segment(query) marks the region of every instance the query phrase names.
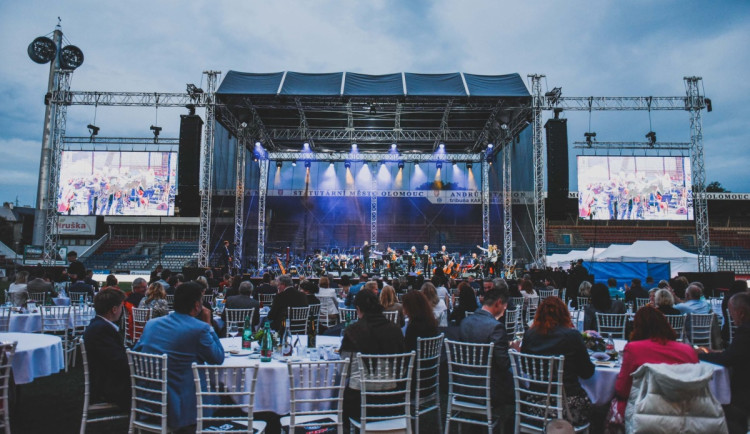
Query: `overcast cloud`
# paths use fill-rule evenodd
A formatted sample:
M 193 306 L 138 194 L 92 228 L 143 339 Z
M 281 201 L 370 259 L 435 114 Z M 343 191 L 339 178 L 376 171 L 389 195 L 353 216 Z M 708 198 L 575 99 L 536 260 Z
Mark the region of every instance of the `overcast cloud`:
M 85 63 L 73 74 L 73 90 L 183 92 L 186 83 L 200 84 L 204 69 L 262 72 L 290 70 L 305 72 L 350 71 L 377 74 L 403 71 L 432 73 L 461 71 L 481 74 L 546 73 L 548 87 L 561 86 L 567 96 L 684 96 L 683 75 L 702 75 L 706 94 L 713 101 L 714 112 L 703 114 L 707 180 L 720 182 L 734 192 L 750 192 L 750 178 L 744 174 L 750 158 L 748 128 L 750 83 L 745 79 L 750 62 L 750 3 L 745 1 L 704 2 L 690 1 L 454 1 L 143 1 L 122 2 L 86 1 L 0 1 L 0 99 L 0 151 L 0 200 L 34 205 L 38 175 L 48 65 L 33 64 L 25 52 L 33 38 L 52 32 L 60 15 L 65 37 L 84 51 Z M 95 120 L 103 136 L 147 136 L 157 114 L 156 110 L 77 107 L 68 110 L 67 136 L 87 136 L 85 125 Z M 650 124 L 647 113 L 599 113 L 591 115 L 591 124 L 600 141 L 643 141 Z M 689 129 L 687 112 L 655 112 L 650 119 L 660 141 L 689 141 Z M 157 118 L 164 137 L 178 137 L 180 110 L 159 109 Z M 588 127 L 589 115 L 570 112 L 568 116 L 570 141 L 580 140 Z

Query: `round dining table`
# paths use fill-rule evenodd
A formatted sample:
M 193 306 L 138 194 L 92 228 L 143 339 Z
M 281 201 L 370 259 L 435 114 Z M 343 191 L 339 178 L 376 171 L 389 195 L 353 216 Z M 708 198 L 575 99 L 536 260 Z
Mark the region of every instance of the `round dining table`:
M 9 325 L 8 332 L 30 333 L 40 332 L 42 328 L 42 316 L 39 310 L 45 307 L 37 307 L 34 312 L 28 313 L 11 312 L 9 320 Z M 87 306 L 81 311 L 81 315 L 75 319 L 75 325 L 72 310 L 69 322 L 69 327 L 85 327 L 95 315 L 94 307 Z
M 222 366 L 243 367 L 250 367 L 261 366 L 257 378 L 254 411 L 269 411 L 281 415 L 288 414 L 290 410 L 290 388 L 288 368 L 286 361 L 273 359 L 269 362 L 260 362 L 256 355 L 243 354 L 235 356 L 229 351 L 241 349 L 241 337 L 220 339 L 225 350 L 225 359 Z M 320 353 L 332 348 L 339 349 L 342 338 L 334 336 L 317 336 L 317 347 Z M 293 336 L 293 343 L 299 338 L 299 342 L 295 347 L 304 352 L 307 345 L 307 336 Z M 257 348 L 257 342 L 253 342 L 253 348 Z M 302 356 L 303 361 L 306 356 Z
M 35 378 L 47 376 L 57 373 L 64 369 L 64 355 L 61 338 L 57 336 L 33 333 L 0 333 L 0 342 L 6 342 L 17 341 L 15 354 L 12 363 L 13 376 L 16 384 L 25 384 L 33 382 Z
M 615 395 L 615 385 L 616 379 L 620 371 L 620 367 L 619 363 L 615 364 L 596 363 L 596 368 L 593 376 L 587 379 L 579 379 L 581 385 L 588 395 L 592 403 L 596 405 L 608 405 Z M 714 368 L 714 375 L 709 385 L 711 391 L 720 403 L 725 405 L 730 403 L 731 397 L 729 373 L 725 367 L 705 362 L 700 362 Z M 615 348 L 621 354 L 627 342 L 626 340 L 615 339 Z

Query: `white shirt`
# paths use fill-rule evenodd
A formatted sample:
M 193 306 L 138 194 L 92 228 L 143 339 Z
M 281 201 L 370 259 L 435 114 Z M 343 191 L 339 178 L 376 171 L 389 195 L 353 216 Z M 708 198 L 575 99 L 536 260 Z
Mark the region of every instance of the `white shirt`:
M 27 292 L 27 284 L 25 283 L 17 284 L 19 283 L 11 283 L 8 289 L 9 294 L 10 293 L 23 292 Z

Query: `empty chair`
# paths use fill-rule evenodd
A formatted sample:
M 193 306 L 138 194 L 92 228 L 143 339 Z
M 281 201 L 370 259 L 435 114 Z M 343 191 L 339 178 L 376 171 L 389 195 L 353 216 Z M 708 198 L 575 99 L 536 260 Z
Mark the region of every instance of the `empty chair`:
M 287 325 L 292 335 L 303 335 L 307 333 L 308 320 L 309 314 L 309 307 L 287 307 Z
M 227 308 L 224 310 L 226 317 L 226 331 L 230 330 L 235 324 L 239 329 L 244 327 L 245 318 L 249 318 L 252 327 L 252 322 L 254 314 L 255 308 L 239 309 L 231 309 Z
M 563 419 L 567 405 L 566 403 L 563 382 L 563 372 L 564 356 L 548 356 L 534 355 L 510 351 L 509 353 L 513 374 L 515 390 L 515 432 L 543 432 L 546 425 L 551 419 Z M 576 432 L 587 430 L 590 424 L 574 427 Z
M 131 407 L 129 429 L 130 434 L 136 429 L 144 431 L 159 433 L 167 432 L 167 354 L 158 355 L 143 353 L 126 350 L 130 367 L 131 383 Z
M 349 321 L 357 321 L 358 317 L 356 309 L 340 308 L 339 311 L 340 321 L 341 323 L 345 323 Z
M 450 432 L 450 422 L 474 424 L 486 428 L 488 433 L 492 434 L 493 425 L 491 395 L 491 384 L 492 356 L 494 343 L 484 344 L 459 342 L 446 339 L 445 343 L 448 371 L 448 393 L 445 432 Z
M 273 304 L 274 298 L 276 294 L 261 294 L 263 293 L 259 294 L 258 293 L 260 305 L 263 307 L 271 308 Z
M 361 398 L 360 420 L 350 419 L 349 421 L 353 432 L 355 428 L 364 433 L 373 432 L 379 432 L 404 431 L 408 434 L 412 433 L 410 420 L 411 414 L 411 395 L 412 367 L 416 352 L 402 354 L 364 355 L 358 352 L 357 357 L 360 376 Z
M 70 312 L 72 307 L 68 306 L 44 306 L 39 309 L 41 316 L 41 321 L 42 327 L 41 332 L 47 334 L 55 334 L 60 335 L 65 334 L 69 327 L 71 319 Z
M 682 342 L 684 340 L 686 315 L 665 315 L 666 318 L 670 325 L 676 333 L 678 342 Z
M 712 347 L 712 341 L 711 328 L 713 323 L 713 319 L 715 314 L 711 313 L 707 314 L 692 314 L 691 312 L 686 320 L 686 327 L 688 330 L 689 342 L 694 345 Z
M 133 316 L 133 341 L 135 344 L 139 340 L 145 326 L 145 325 L 151 317 L 151 308 L 132 308 Z
M 348 358 L 342 361 L 316 361 L 288 362 L 288 371 L 290 386 L 290 415 L 281 418 L 280 422 L 283 427 L 289 427 L 289 433 L 295 433 L 297 427 L 308 429 L 312 427 L 336 427 L 338 432 L 343 432 L 343 398 L 349 370 L 350 361 Z
M 609 314 L 598 312 L 596 312 L 597 326 L 597 330 L 601 336 L 605 337 L 608 335 L 615 339 L 625 339 L 625 330 L 627 318 L 627 314 Z
M 528 299 L 528 303 L 526 307 L 526 314 L 524 324 L 523 323 L 525 329 L 534 318 L 540 301 L 540 297 L 532 297 Z
M 4 428 L 5 434 L 10 434 L 9 405 L 9 399 L 8 395 L 12 368 L 12 363 L 15 353 L 17 342 L 13 341 L 14 342 L 4 342 L 0 343 L 0 399 L 2 399 L 2 405 L 0 405 L 0 410 L 2 414 L 0 418 L 0 428 Z
M 395 324 L 398 324 L 398 316 L 399 312 L 397 311 L 383 311 L 383 315 L 389 320 Z
M 196 427 L 196 434 L 216 432 L 264 432 L 266 423 L 262 421 L 254 421 L 253 416 L 256 383 L 259 369 L 258 365 L 234 367 L 209 365 L 199 365 L 193 362 L 192 369 L 195 383 L 197 412 Z
M 69 333 L 69 340 L 70 346 L 66 348 L 69 359 L 69 363 L 73 366 L 75 366 L 76 356 L 76 352 L 82 341 L 82 337 L 86 328 L 93 317 L 96 315 L 93 308 L 85 305 L 76 305 L 71 307 L 71 327 Z
M 439 377 L 440 365 L 440 354 L 443 346 L 444 334 L 439 335 L 431 338 L 417 338 L 416 364 L 414 370 L 413 382 L 416 382 L 414 389 L 412 420 L 414 420 L 414 431 L 419 434 L 419 423 L 422 415 L 433 411 L 437 411 L 437 416 L 438 424 L 442 424 L 440 409 Z
M 636 311 L 642 307 L 648 304 L 649 304 L 650 300 L 649 298 L 643 298 L 639 297 L 635 299 L 636 305 Z
M 10 319 L 11 311 L 12 313 L 12 308 L 8 306 L 0 306 L 0 332 L 9 332 Z
M 81 348 L 84 377 L 84 398 L 80 434 L 85 434 L 87 424 L 91 423 L 106 422 L 114 420 L 125 419 L 129 419 L 129 412 L 123 410 L 113 403 L 91 403 L 90 390 L 90 378 L 87 355 L 85 347 L 85 343 L 82 338 L 78 340 Z

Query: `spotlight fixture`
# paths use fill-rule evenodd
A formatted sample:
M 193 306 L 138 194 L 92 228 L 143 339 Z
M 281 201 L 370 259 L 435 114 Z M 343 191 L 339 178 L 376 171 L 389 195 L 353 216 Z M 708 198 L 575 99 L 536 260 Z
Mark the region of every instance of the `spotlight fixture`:
M 295 161 L 292 162 L 292 167 L 296 167 L 297 166 L 297 162 Z
M 494 147 L 495 146 L 491 143 L 490 142 L 487 146 L 488 149 L 490 149 Z
M 281 161 L 277 161 L 276 163 L 276 167 L 279 169 L 282 168 L 283 163 Z
M 345 168 L 349 169 L 350 167 L 351 169 L 351 163 L 350 161 L 346 161 L 345 164 Z
M 256 141 L 255 143 L 255 147 L 257 148 L 261 147 L 261 143 L 260 141 Z
M 199 95 L 204 93 L 203 89 L 199 88 L 193 84 L 191 83 L 187 84 L 186 88 L 187 92 L 191 98 L 192 99 L 197 99 Z
M 196 106 L 193 104 L 187 104 L 186 103 L 185 108 L 189 110 L 189 115 L 191 116 L 195 115 L 196 111 Z
M 507 123 L 503 123 L 500 125 L 500 129 L 504 131 L 507 131 L 508 129 L 508 125 Z
M 399 161 L 398 163 L 398 167 L 399 169 L 403 169 L 404 167 L 404 163 L 403 161 Z
M 150 128 L 154 135 L 154 143 L 157 143 L 159 135 L 162 130 L 162 127 L 151 125 Z
M 94 137 L 98 135 L 100 128 L 92 124 L 88 124 L 87 127 L 90 134 L 90 140 L 93 141 Z
M 240 128 L 243 129 L 247 128 L 248 124 L 246 122 L 242 122 L 240 125 Z
M 545 93 L 545 96 L 550 105 L 555 105 L 558 103 L 561 96 L 561 87 L 556 87 L 552 89 L 552 90 Z
M 469 163 L 466 163 L 466 167 L 468 170 L 472 169 L 473 164 L 471 162 L 467 162 Z
M 712 102 L 710 98 L 704 98 L 704 99 L 706 106 L 707 112 L 712 112 Z
M 587 144 L 591 145 L 593 141 L 595 141 L 596 136 L 596 132 L 585 132 L 584 134 L 585 140 L 587 143 Z
M 454 167 L 456 167 L 458 163 L 456 161 L 452 161 L 453 168 Z
M 437 169 L 441 169 L 443 164 L 442 161 L 438 161 L 437 163 L 436 161 L 436 167 Z
M 383 160 L 381 160 L 380 163 L 381 166 L 385 166 L 386 162 Z
M 395 143 L 391 144 L 391 149 L 392 151 L 396 151 L 397 149 L 397 145 L 398 144 Z
M 353 153 L 358 151 L 358 145 L 355 143 L 354 142 L 351 146 L 351 152 Z
M 651 131 L 649 131 L 645 136 L 648 140 L 649 145 L 652 147 L 656 144 L 656 136 L 655 132 Z
M 307 160 L 306 162 L 305 160 L 304 166 L 305 164 L 305 168 L 310 168 L 311 166 L 311 161 Z
M 334 162 L 332 161 L 330 161 L 329 165 L 330 167 L 334 167 Z
M 445 149 L 445 145 L 444 143 L 440 143 L 439 146 L 440 150 L 444 150 Z
M 310 147 L 310 146 L 308 142 L 304 142 L 303 145 L 303 150 L 308 151 L 309 151 Z

